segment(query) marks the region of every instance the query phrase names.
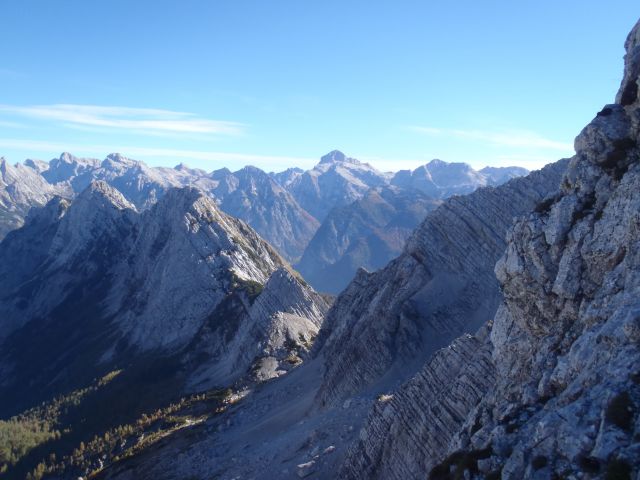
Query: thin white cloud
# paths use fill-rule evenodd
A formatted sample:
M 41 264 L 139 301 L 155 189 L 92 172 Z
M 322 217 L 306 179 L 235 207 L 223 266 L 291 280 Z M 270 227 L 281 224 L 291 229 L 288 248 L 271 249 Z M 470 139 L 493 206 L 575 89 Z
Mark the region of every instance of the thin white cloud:
M 133 158 L 142 157 L 146 159 L 154 159 L 167 158 L 172 159 L 174 164 L 182 160 L 194 160 L 219 163 L 225 166 L 252 164 L 268 170 L 273 169 L 286 168 L 292 165 L 297 165 L 303 167 L 312 165 L 317 161 L 311 158 L 270 155 L 261 155 L 210 151 L 152 148 L 128 146 L 90 145 L 77 144 L 73 145 L 54 142 L 21 140 L 23 139 L 0 138 L 0 148 L 19 150 L 30 152 L 43 152 L 54 155 L 60 152 L 67 151 L 81 155 L 92 155 L 100 158 L 111 152 L 118 152 Z
M 520 148 L 545 149 L 565 152 L 569 152 L 573 151 L 573 144 L 548 139 L 534 132 L 519 130 L 497 132 L 493 131 L 475 130 L 445 129 L 417 126 L 411 126 L 407 128 L 411 131 L 431 136 L 449 137 L 466 140 L 477 141 L 488 144 L 498 146 Z
M 135 130 L 141 133 L 155 134 L 162 133 L 189 134 L 239 135 L 244 132 L 245 124 L 234 122 L 213 120 L 199 117 L 191 113 L 159 109 L 67 104 L 18 106 L 8 105 L 0 105 L 0 113 L 55 122 L 68 125 L 96 127 L 108 129 Z

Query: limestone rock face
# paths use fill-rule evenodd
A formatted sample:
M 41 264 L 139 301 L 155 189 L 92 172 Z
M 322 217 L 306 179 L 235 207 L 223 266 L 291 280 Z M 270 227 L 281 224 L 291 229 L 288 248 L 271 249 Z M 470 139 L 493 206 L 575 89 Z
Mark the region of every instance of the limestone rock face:
M 445 365 L 442 375 L 463 383 L 466 394 L 462 400 L 447 384 L 434 395 L 438 380 L 424 380 L 424 370 L 397 391 L 387 415 L 382 408 L 375 409 L 342 470 L 342 478 L 395 478 L 393 472 L 407 472 L 405 478 L 422 478 L 430 471 L 432 478 L 467 477 L 477 472 L 483 477 L 501 475 L 502 479 L 542 478 L 636 478 L 640 471 L 640 253 L 640 100 L 638 96 L 640 45 L 640 21 L 626 40 L 625 74 L 616 104 L 605 106 L 576 139 L 576 151 L 558 193 L 539 204 L 535 212 L 517 221 L 509 231 L 507 249 L 494 268 L 504 297 L 493 322 L 484 327 L 491 333 L 477 335 L 475 351 L 464 360 L 461 353 Z M 449 351 L 443 350 L 425 367 L 428 372 L 443 365 L 438 359 Z M 425 409 L 453 405 L 439 415 L 425 416 Z M 463 372 L 484 365 L 482 373 L 466 376 Z M 369 470 L 363 470 L 361 458 L 371 459 Z M 448 348 L 452 349 L 469 339 L 461 338 Z
M 340 473 L 340 479 L 360 479 L 365 478 L 390 479 L 425 478 L 425 472 L 430 472 L 444 457 L 452 447 L 452 440 L 461 428 L 461 420 L 469 416 L 495 379 L 495 372 L 491 358 L 490 345 L 481 338 L 465 335 L 434 354 L 433 358 L 409 381 L 397 393 L 380 396 L 374 405 L 367 421 L 350 451 Z
M 506 246 L 505 235 L 514 218 L 530 211 L 543 199 L 557 189 L 568 161 L 560 161 L 526 177 L 513 180 L 499 187 L 482 188 L 469 195 L 450 198 L 427 216 L 408 241 L 402 254 L 383 269 L 371 274 L 361 270 L 338 298 L 328 315 L 316 347 L 326 359 L 326 372 L 319 398 L 322 404 L 330 404 L 374 385 L 381 389 L 390 388 L 417 371 L 435 350 L 444 346 L 464 332 L 472 333 L 493 316 L 500 302 L 501 296 L 493 271 L 494 265 Z
M 109 300 L 109 314 L 116 316 L 128 342 L 143 349 L 182 346 L 192 338 L 201 326 L 204 318 L 211 313 L 227 293 L 235 278 L 241 281 L 250 281 L 263 284 L 274 270 L 285 264 L 274 250 L 243 222 L 221 212 L 210 197 L 193 188 L 171 189 L 156 205 L 141 216 L 136 235 L 126 262 L 119 264 L 115 276 L 117 280 Z
M 135 209 L 121 194 L 101 181 L 89 186 L 70 206 L 68 201 L 55 197 L 41 210 L 35 209 L 22 229 L 11 232 L 3 242 L 0 251 L 2 259 L 2 288 L 0 338 L 5 337 L 34 318 L 47 318 L 47 312 L 62 300 L 82 278 L 86 279 L 100 274 L 114 260 L 110 257 L 126 247 L 127 236 L 134 222 Z
M 229 299 L 210 317 L 211 321 L 199 332 L 197 341 L 188 353 L 190 358 L 209 358 L 204 363 L 201 359 L 199 365 L 190 375 L 190 386 L 195 391 L 222 385 L 228 385 L 239 379 L 250 382 L 260 382 L 283 375 L 306 359 L 329 306 L 326 300 L 314 291 L 298 277 L 284 268 L 279 268 L 271 276 L 255 299 L 249 302 L 246 298 Z M 231 332 L 224 320 L 231 310 L 236 312 L 236 324 Z

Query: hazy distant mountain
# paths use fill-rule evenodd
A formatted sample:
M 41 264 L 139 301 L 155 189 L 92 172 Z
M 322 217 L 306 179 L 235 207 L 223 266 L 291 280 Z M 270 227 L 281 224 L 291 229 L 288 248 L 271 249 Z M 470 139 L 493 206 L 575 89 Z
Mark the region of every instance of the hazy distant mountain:
M 487 185 L 496 186 L 518 176 L 526 175 L 529 171 L 520 167 L 486 167 L 477 172 L 471 166 L 465 163 L 449 163 L 436 159 L 412 171 L 408 170 L 402 170 L 396 173 L 391 179 L 391 185 L 417 189 L 435 198 L 446 198 L 453 195 L 460 195 L 470 193 L 476 189 Z
M 418 190 L 406 189 L 393 186 L 374 187 L 367 191 L 362 198 L 344 206 L 332 209 L 307 247 L 302 258 L 296 267 L 306 279 L 318 290 L 337 294 L 348 284 L 359 267 L 374 271 L 384 266 L 401 252 L 405 242 L 413 230 L 424 218 L 426 214 L 441 203 Z
M 291 194 L 281 186 L 270 176 L 256 167 L 246 167 L 233 173 L 225 169 L 214 172 L 210 177 L 218 183 L 210 191 L 218 201 L 221 209 L 227 213 L 246 221 L 288 259 L 295 261 L 300 258 L 306 246 L 319 226 L 319 222 L 307 212 L 301 208 Z
M 21 198 L 12 197 L 4 203 L 13 207 L 15 220 L 2 222 L 6 232 L 16 227 L 32 205 L 43 205 L 53 193 L 64 192 L 71 196 L 84 190 L 92 181 L 101 180 L 120 191 L 138 210 L 144 210 L 156 203 L 170 188 L 184 186 L 193 186 L 213 196 L 224 211 L 248 222 L 286 257 L 293 261 L 298 259 L 319 225 L 318 221 L 301 208 L 289 193 L 274 180 L 261 170 L 254 167 L 246 167 L 234 173 L 225 168 L 209 174 L 202 170 L 189 168 L 181 164 L 174 168 L 148 167 L 145 163 L 127 158 L 119 154 L 112 154 L 102 161 L 95 159 L 79 158 L 64 152 L 58 159 L 37 167 L 43 175 L 34 174 L 37 170 L 20 165 L 11 168 L 20 170 L 14 172 L 11 177 L 14 183 L 19 178 L 24 185 L 35 185 L 32 196 L 26 195 Z
M 290 185 L 299 177 L 304 173 L 303 169 L 296 167 L 292 167 L 284 171 L 276 173 L 274 171 L 268 174 L 279 184 L 285 188 L 289 188 Z
M 528 170 L 522 167 L 513 166 L 509 167 L 492 167 L 488 166 L 479 170 L 479 173 L 485 176 L 488 185 L 496 186 L 506 182 L 511 179 L 526 175 L 528 174 Z
M 287 188 L 302 207 L 317 219 L 322 222 L 332 208 L 345 205 L 362 197 L 369 188 L 384 185 L 388 182 L 388 175 L 377 170 L 368 164 L 346 156 L 342 152 L 334 150 L 321 158 L 321 162 L 312 169 L 302 173 L 296 172 L 289 172 Z
M 92 181 L 101 180 L 115 188 L 140 211 L 151 207 L 172 187 L 193 186 L 212 196 L 224 211 L 246 221 L 291 262 L 299 261 L 321 222 L 333 208 L 347 205 L 363 197 L 370 188 L 392 184 L 406 189 L 421 190 L 431 196 L 443 198 L 453 193 L 464 193 L 485 184 L 496 184 L 509 177 L 518 174 L 518 169 L 489 169 L 486 174 L 476 172 L 465 164 L 451 164 L 435 161 L 413 172 L 401 171 L 393 177 L 336 150 L 322 157 L 320 163 L 307 172 L 294 167 L 283 172 L 267 174 L 258 168 L 248 166 L 233 173 L 225 168 L 209 173 L 180 164 L 174 168 L 150 167 L 143 162 L 130 159 L 118 154 L 111 154 L 103 160 L 76 157 L 66 152 L 48 163 L 29 160 L 22 164 L 5 167 L 5 185 L 0 193 L 2 204 L 0 223 L 0 237 L 20 225 L 31 206 L 41 206 L 55 194 L 74 196 L 84 190 Z M 387 255 L 372 263 L 377 265 L 391 257 Z
M 319 291 L 338 293 L 347 285 L 360 267 L 370 270 L 381 268 L 400 253 L 409 234 L 440 201 L 454 195 L 463 195 L 488 185 L 497 186 L 514 177 L 526 174 L 526 170 L 518 167 L 488 168 L 478 171 L 464 163 L 450 163 L 434 160 L 412 171 L 408 170 L 399 171 L 391 177 L 387 187 L 375 187 L 361 194 L 356 190 L 351 190 L 353 196 L 362 195 L 359 199 L 346 205 L 332 209 L 308 245 L 300 261 L 296 266 L 306 279 Z M 333 152 L 323 158 L 326 164 L 337 165 L 346 161 L 340 152 Z
M 40 174 L 42 164 L 29 160 L 23 164 L 10 165 L 4 158 L 0 157 L 0 240 L 10 231 L 21 226 L 31 207 L 43 205 L 55 195 L 72 195 L 64 186 L 57 187 L 50 185 Z

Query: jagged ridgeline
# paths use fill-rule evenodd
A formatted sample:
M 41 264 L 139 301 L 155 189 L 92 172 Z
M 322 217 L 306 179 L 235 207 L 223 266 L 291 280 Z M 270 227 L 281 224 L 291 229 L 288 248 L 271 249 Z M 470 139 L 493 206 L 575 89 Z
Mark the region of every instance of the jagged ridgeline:
M 145 437 L 150 431 L 171 431 L 207 417 L 229 396 L 221 390 L 241 380 L 249 384 L 282 375 L 304 361 L 328 306 L 326 299 L 315 293 L 283 259 L 245 223 L 221 212 L 211 198 L 193 188 L 171 189 L 149 209 L 140 214 L 115 188 L 96 180 L 71 202 L 57 197 L 28 216 L 23 227 L 8 234 L 0 248 L 1 322 L 0 327 L 0 415 L 10 420 L 0 423 L 0 461 L 10 477 L 19 478 L 33 467 L 35 475 L 64 471 L 76 477 L 101 467 L 106 461 L 129 455 L 132 438 Z
M 70 199 L 83 192 L 92 181 L 103 181 L 115 188 L 140 211 L 150 208 L 173 187 L 193 186 L 214 199 L 222 211 L 247 222 L 287 260 L 294 263 L 316 289 L 336 294 L 352 279 L 358 267 L 377 269 L 399 254 L 407 237 L 439 200 L 454 194 L 468 193 L 481 186 L 500 184 L 515 176 L 526 174 L 526 170 L 516 167 L 487 168 L 477 171 L 462 163 L 448 163 L 436 160 L 413 171 L 402 171 L 392 174 L 380 172 L 370 165 L 349 157 L 337 150 L 322 157 L 320 163 L 308 171 L 292 168 L 280 173 L 267 173 L 256 167 L 248 166 L 234 172 L 224 168 L 209 173 L 180 164 L 174 168 L 152 167 L 118 154 L 112 154 L 102 161 L 89 158 L 78 158 L 66 152 L 49 162 L 29 160 L 15 166 L 0 158 L 0 240 L 10 231 L 21 226 L 30 208 L 42 206 L 56 195 Z

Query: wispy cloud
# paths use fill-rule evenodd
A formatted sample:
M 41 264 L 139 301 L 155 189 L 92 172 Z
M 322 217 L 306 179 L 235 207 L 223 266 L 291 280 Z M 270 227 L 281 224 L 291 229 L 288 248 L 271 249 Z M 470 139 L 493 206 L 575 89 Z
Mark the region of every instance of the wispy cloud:
M 55 122 L 69 126 L 88 127 L 97 127 L 107 129 L 134 130 L 140 133 L 156 135 L 160 133 L 187 134 L 238 135 L 243 134 L 246 125 L 235 122 L 214 120 L 203 118 L 191 113 L 159 109 L 88 105 L 65 104 L 22 106 L 0 105 L 0 113 Z
M 476 141 L 491 145 L 507 147 L 539 149 L 545 149 L 565 152 L 569 152 L 573 151 L 573 145 L 569 143 L 548 139 L 534 132 L 521 130 L 505 131 L 468 130 L 454 129 L 446 129 L 418 126 L 411 126 L 407 128 L 411 131 L 431 136 L 447 137 L 472 141 Z
M 268 170 L 271 169 L 275 170 L 293 165 L 310 166 L 314 164 L 316 159 L 304 157 L 281 156 L 275 155 L 261 155 L 227 152 L 139 147 L 122 145 L 118 146 L 93 144 L 65 144 L 57 142 L 37 141 L 32 141 L 20 139 L 0 138 L 0 148 L 19 150 L 27 152 L 42 152 L 52 155 L 65 151 L 69 151 L 81 155 L 90 155 L 101 157 L 113 152 L 118 152 L 134 158 L 143 157 L 142 159 L 161 159 L 170 158 L 176 163 L 183 160 L 193 160 L 219 163 L 225 166 L 252 164 Z M 199 163 L 206 168 L 207 164 Z

